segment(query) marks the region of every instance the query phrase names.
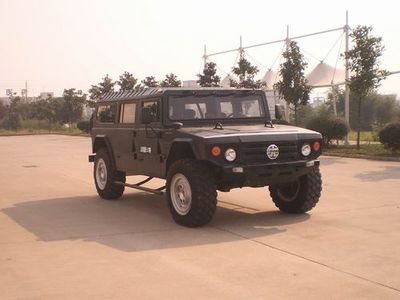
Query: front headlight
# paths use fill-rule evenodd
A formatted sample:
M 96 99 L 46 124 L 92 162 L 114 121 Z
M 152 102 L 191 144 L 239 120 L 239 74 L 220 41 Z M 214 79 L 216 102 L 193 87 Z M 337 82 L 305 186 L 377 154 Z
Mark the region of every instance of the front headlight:
M 234 161 L 236 158 L 236 151 L 234 149 L 230 148 L 228 148 L 225 152 L 225 159 L 230 162 Z
M 305 156 L 309 156 L 311 152 L 311 148 L 310 144 L 303 144 L 301 150 L 302 155 Z

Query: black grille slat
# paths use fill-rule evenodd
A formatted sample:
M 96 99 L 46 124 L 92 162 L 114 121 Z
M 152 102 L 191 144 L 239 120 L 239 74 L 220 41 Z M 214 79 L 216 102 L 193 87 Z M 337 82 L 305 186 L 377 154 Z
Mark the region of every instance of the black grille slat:
M 298 158 L 298 147 L 297 142 L 273 142 L 267 143 L 246 143 L 242 145 L 242 158 L 244 162 L 255 163 L 259 162 L 263 163 L 272 161 L 266 156 L 266 150 L 269 145 L 274 144 L 278 146 L 279 150 L 279 155 L 275 162 L 279 162 L 293 160 Z

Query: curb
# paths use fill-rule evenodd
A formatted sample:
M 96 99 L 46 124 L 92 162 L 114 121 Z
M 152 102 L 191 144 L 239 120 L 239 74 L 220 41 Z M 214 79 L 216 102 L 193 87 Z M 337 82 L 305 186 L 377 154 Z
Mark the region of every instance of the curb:
M 90 135 L 88 134 L 81 133 L 75 134 L 61 133 L 52 132 L 48 133 L 30 133 L 12 134 L 0 134 L 0 138 L 3 137 L 13 137 L 24 136 L 41 135 L 56 135 L 73 136 L 86 137 L 90 137 Z
M 322 153 L 322 156 L 327 156 L 338 157 L 349 158 L 364 159 L 380 161 L 393 161 L 400 162 L 400 157 L 387 157 L 375 156 L 359 154 L 348 154 L 330 153 Z

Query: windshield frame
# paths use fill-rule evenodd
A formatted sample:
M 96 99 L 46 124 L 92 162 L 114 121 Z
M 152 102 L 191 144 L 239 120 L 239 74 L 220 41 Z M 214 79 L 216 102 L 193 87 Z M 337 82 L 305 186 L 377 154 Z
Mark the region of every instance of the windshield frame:
M 243 123 L 241 124 L 250 123 L 252 124 L 257 123 L 262 123 L 266 121 L 271 121 L 271 116 L 269 110 L 265 93 L 261 90 L 236 90 L 208 91 L 197 90 L 195 91 L 187 91 L 176 93 L 168 93 L 165 97 L 166 102 L 165 114 L 167 123 L 174 123 L 179 122 L 185 125 L 190 124 L 194 125 L 203 124 L 214 124 L 217 122 L 229 124 L 232 123 Z M 242 118 L 238 117 L 232 118 L 223 118 L 225 117 L 218 118 L 196 119 L 170 119 L 170 111 L 171 97 L 179 97 L 183 98 L 188 97 L 197 97 L 201 98 L 213 96 L 216 97 L 227 97 L 231 95 L 246 96 L 258 96 L 260 104 L 260 111 L 265 115 L 258 117 L 246 117 Z

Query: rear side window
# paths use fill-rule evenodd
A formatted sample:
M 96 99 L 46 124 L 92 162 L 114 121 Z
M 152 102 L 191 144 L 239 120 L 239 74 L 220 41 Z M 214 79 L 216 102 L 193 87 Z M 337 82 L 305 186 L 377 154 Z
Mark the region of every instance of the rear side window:
M 145 101 L 147 102 L 143 102 L 143 108 L 146 107 L 150 108 L 152 116 L 153 116 L 153 122 L 159 122 L 160 120 L 160 112 L 159 101 Z
M 116 104 L 109 104 L 107 105 L 100 105 L 97 110 L 97 120 L 102 123 L 114 123 L 115 121 L 117 108 Z
M 136 103 L 126 103 L 121 105 L 120 122 L 121 123 L 135 123 L 136 117 Z

